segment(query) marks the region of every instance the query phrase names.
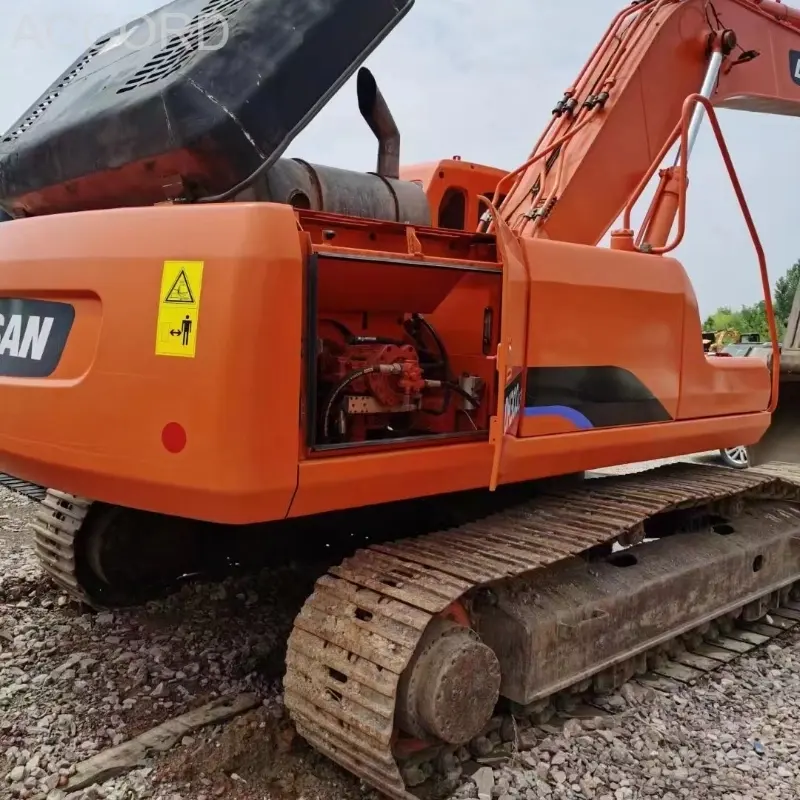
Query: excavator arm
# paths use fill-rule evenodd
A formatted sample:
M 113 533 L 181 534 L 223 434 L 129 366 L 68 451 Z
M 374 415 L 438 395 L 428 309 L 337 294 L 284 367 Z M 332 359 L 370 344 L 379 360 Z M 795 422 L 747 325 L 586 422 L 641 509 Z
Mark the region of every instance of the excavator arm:
M 800 116 L 800 12 L 780 3 L 755 0 L 640 0 L 623 9 L 614 19 L 577 78 L 554 105 L 552 119 L 523 166 L 509 175 L 498 188 L 499 211 L 512 229 L 521 236 L 596 245 L 605 236 L 674 133 L 685 99 L 695 92 L 709 98 L 714 106 L 773 114 Z M 691 147 L 703 110 L 697 109 L 690 137 Z M 651 225 L 648 233 L 658 235 Z

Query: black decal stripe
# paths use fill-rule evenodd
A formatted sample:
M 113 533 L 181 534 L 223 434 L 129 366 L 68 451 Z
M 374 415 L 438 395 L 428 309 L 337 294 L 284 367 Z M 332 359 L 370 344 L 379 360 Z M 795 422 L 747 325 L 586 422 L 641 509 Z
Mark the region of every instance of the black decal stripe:
M 527 371 L 525 406 L 527 413 L 533 409 L 559 408 L 571 410 L 588 420 L 593 427 L 611 427 L 638 424 L 670 421 L 672 418 L 663 405 L 641 381 L 629 371 L 616 366 L 589 366 L 585 367 L 529 367 Z
M 795 84 L 800 85 L 800 51 L 796 50 L 790 50 L 789 55 L 789 62 L 790 76 Z

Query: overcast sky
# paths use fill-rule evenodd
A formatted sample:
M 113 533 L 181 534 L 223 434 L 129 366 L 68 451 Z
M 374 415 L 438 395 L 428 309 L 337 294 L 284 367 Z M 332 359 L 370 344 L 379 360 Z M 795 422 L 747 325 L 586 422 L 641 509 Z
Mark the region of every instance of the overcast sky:
M 415 7 L 367 63 L 374 72 L 401 128 L 404 164 L 453 156 L 512 169 L 524 160 L 548 119 L 550 110 L 577 73 L 613 16 L 628 0 L 579 0 L 578 5 L 550 0 L 417 0 Z M 163 4 L 157 0 L 27 0 L 20 2 L 4 0 L 0 36 L 0 130 L 4 131 L 97 36 Z M 757 262 L 709 127 L 703 128 L 690 164 L 689 223 L 685 241 L 677 253 L 692 278 L 704 316 L 725 303 L 735 307 L 761 298 Z M 800 257 L 800 223 L 798 207 L 800 120 L 722 111 L 722 125 L 764 243 L 772 282 Z M 349 82 L 294 143 L 287 154 L 346 168 L 373 170 L 376 143 L 357 111 L 354 81 Z

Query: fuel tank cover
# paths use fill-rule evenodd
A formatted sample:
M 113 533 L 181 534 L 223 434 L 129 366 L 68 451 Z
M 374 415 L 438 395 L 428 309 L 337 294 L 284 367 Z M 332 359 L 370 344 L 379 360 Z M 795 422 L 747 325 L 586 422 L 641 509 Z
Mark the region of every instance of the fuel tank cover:
M 415 0 L 176 0 L 97 39 L 0 138 L 0 203 L 16 216 L 108 207 L 152 204 L 186 193 L 199 196 L 221 193 L 244 179 L 265 160 L 274 161 L 408 11 Z

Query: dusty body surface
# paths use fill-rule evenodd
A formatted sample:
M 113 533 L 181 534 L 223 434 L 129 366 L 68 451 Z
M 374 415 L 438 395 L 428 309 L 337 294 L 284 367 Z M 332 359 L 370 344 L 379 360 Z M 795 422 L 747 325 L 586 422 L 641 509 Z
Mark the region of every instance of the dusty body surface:
M 378 800 L 376 794 L 314 752 L 295 735 L 282 707 L 279 678 L 285 637 L 315 578 L 315 569 L 267 571 L 214 584 L 188 585 L 169 599 L 115 613 L 83 614 L 40 575 L 25 527 L 34 507 L 30 501 L 2 490 L 0 500 L 0 797 L 133 800 L 137 798 L 265 800 Z M 800 790 L 800 635 L 791 632 L 695 685 L 664 694 L 633 684 L 603 702 L 607 713 L 585 708 L 578 718 L 557 720 L 521 735 L 511 760 L 503 764 L 466 753 L 452 796 L 534 800 L 541 797 L 610 800 L 641 798 L 794 798 Z M 256 692 L 260 705 L 226 724 L 208 726 L 184 738 L 167 753 L 148 757 L 137 769 L 72 793 L 65 788 L 78 762 L 214 698 L 236 692 Z

